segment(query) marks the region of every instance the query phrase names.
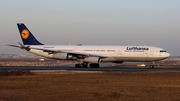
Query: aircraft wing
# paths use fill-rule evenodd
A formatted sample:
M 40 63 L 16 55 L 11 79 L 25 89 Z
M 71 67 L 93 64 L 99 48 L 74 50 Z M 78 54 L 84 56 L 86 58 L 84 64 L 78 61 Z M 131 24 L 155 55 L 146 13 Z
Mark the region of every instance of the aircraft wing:
M 103 58 L 108 57 L 110 56 L 106 56 L 97 54 L 92 54 L 81 52 L 66 52 L 66 53 L 76 56 L 88 57 L 89 56 L 100 57 Z
M 56 50 L 46 49 L 40 48 L 29 47 L 27 48 L 33 49 L 42 50 L 44 52 L 48 52 L 49 54 L 60 53 L 67 53 L 76 57 L 86 57 L 91 56 L 100 57 L 103 58 L 108 57 L 110 56 L 106 56 L 97 54 L 91 54 L 83 52 L 67 51 L 60 50 Z

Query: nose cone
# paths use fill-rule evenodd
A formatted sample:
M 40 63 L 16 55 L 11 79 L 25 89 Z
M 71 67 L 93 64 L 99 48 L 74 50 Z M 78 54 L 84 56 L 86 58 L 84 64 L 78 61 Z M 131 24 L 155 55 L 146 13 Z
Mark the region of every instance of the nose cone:
M 170 53 L 166 53 L 165 56 L 166 58 L 170 57 Z

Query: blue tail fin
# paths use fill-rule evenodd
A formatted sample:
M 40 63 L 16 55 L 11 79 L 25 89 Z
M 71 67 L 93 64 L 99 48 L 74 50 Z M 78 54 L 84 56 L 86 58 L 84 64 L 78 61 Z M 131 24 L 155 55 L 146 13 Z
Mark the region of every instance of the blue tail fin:
M 19 23 L 17 24 L 20 34 L 20 35 L 25 46 L 26 45 L 44 45 L 38 41 L 28 29 L 23 23 Z

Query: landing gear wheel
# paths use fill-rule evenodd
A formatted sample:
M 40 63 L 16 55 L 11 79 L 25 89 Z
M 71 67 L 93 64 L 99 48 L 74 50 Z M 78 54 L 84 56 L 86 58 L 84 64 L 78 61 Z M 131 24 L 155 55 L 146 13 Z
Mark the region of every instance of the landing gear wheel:
M 82 67 L 87 68 L 88 66 L 88 64 L 86 63 L 82 64 L 75 64 L 75 67 L 78 68 L 84 68 Z
M 99 64 L 90 64 L 90 67 L 93 68 L 99 68 Z
M 150 68 L 153 69 L 154 67 L 154 65 L 150 65 Z
M 96 64 L 95 68 L 99 68 L 100 65 L 98 64 Z
M 75 64 L 75 67 L 78 68 L 80 67 L 80 64 Z
M 88 66 L 88 63 L 84 63 L 83 66 L 85 68 L 89 67 Z

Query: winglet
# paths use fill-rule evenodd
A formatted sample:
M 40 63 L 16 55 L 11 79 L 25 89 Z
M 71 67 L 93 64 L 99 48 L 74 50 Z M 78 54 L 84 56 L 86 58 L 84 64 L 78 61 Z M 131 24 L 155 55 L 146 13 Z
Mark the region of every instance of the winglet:
M 18 28 L 20 33 L 20 35 L 25 46 L 26 45 L 44 45 L 38 41 L 29 30 L 23 23 L 17 23 Z

